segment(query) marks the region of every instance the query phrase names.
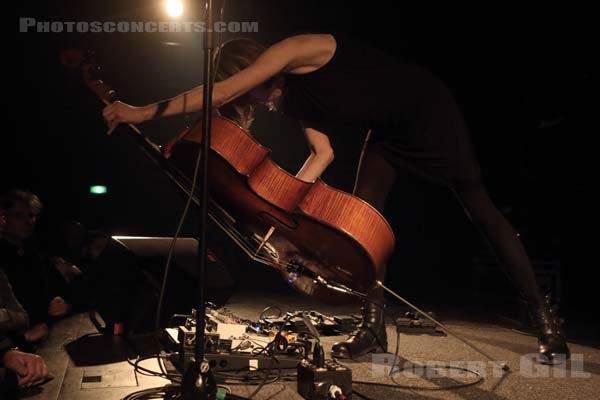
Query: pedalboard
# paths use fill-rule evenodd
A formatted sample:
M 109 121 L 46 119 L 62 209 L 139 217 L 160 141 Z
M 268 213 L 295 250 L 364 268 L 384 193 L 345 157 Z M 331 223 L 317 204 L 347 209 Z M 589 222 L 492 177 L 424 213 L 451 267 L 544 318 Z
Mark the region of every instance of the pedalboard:
M 222 353 L 205 352 L 203 357 L 207 360 L 212 371 L 218 372 L 237 371 L 247 370 L 249 371 L 261 369 L 262 370 L 272 369 L 276 371 L 278 368 L 283 369 L 295 369 L 301 360 L 294 356 L 277 355 L 276 360 L 272 357 L 265 355 L 252 355 L 248 353 Z M 173 355 L 170 361 L 181 371 L 186 371 L 190 363 L 194 361 L 194 349 L 188 349 L 178 355 Z
M 287 341 L 285 337 L 280 338 L 280 344 L 272 350 L 273 355 L 261 354 L 253 354 L 252 351 L 246 352 L 240 351 L 233 347 L 231 338 L 221 338 L 217 332 L 205 332 L 204 339 L 204 356 L 214 371 L 248 370 L 273 368 L 290 369 L 295 369 L 303 354 L 307 354 L 311 349 L 310 342 L 302 341 Z M 170 328 L 165 331 L 164 336 L 167 346 L 174 353 L 169 360 L 181 371 L 185 371 L 194 358 L 195 354 L 196 336 L 194 327 L 180 326 L 176 329 Z M 299 347 L 302 351 L 298 352 Z

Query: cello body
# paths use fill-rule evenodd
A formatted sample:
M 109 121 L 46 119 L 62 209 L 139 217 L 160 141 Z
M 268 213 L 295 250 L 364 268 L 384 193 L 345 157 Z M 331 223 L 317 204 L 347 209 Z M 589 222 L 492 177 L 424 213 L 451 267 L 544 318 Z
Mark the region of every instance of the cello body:
M 330 290 L 324 291 L 310 278 L 297 273 L 302 270 L 363 293 L 371 287 L 394 248 L 394 233 L 384 217 L 373 207 L 361 199 L 326 184 L 320 179 L 313 183 L 302 181 L 281 168 L 270 157 L 270 150 L 260 144 L 246 131 L 230 120 L 213 115 L 209 161 L 210 198 L 217 203 L 224 222 L 230 225 L 256 253 L 260 261 L 280 269 L 292 285 L 304 293 L 326 301 L 335 301 Z M 163 155 L 190 176 L 192 163 L 189 155 L 199 152 L 201 139 L 201 123 L 183 132 L 163 149 Z M 183 157 L 185 147 L 195 149 Z

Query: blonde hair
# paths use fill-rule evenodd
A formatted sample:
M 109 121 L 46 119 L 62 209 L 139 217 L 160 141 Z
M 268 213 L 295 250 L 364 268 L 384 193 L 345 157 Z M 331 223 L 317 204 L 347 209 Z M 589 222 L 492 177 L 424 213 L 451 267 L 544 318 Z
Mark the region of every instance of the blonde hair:
M 214 54 L 216 66 L 215 79 L 216 82 L 222 81 L 232 76 L 251 65 L 267 48 L 253 39 L 245 38 L 236 38 L 223 43 Z M 251 99 L 250 95 L 246 93 L 233 101 L 219 108 L 220 113 L 225 117 L 231 119 L 247 130 L 254 119 L 253 115 L 256 104 Z

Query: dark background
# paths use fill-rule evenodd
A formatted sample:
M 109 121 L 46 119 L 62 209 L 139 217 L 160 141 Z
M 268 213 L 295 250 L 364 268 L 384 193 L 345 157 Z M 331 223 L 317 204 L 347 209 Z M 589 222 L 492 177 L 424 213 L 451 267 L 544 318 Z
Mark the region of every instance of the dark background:
M 526 1 L 468 2 L 370 2 L 365 4 L 339 1 L 268 1 L 228 0 L 226 20 L 259 22 L 259 33 L 245 34 L 268 45 L 296 32 L 334 29 L 351 31 L 387 51 L 413 59 L 440 75 L 452 90 L 468 122 L 490 195 L 521 234 L 543 283 L 561 297 L 563 309 L 576 318 L 596 311 L 589 275 L 595 260 L 580 256 L 592 245 L 573 222 L 588 222 L 593 203 L 590 196 L 595 172 L 594 150 L 589 138 L 597 134 L 592 98 L 596 96 L 592 83 L 598 76 L 592 61 L 591 14 L 573 5 Z M 44 4 L 20 3 L 12 23 L 11 48 L 5 47 L 5 78 L 12 88 L 5 96 L 6 120 L 2 143 L 1 190 L 18 187 L 38 193 L 45 207 L 39 226 L 39 237 L 49 234 L 63 220 L 75 218 L 90 228 L 101 228 L 113 234 L 172 236 L 183 205 L 183 198 L 164 176 L 119 132 L 108 138 L 101 114 L 102 104 L 84 87 L 80 76 L 63 68 L 58 57 L 60 49 L 75 47 L 95 50 L 106 80 L 128 104 L 141 105 L 169 97 L 202 83 L 202 39 L 200 33 L 110 33 L 18 33 L 19 16 L 51 21 L 168 20 L 161 1 L 139 0 L 101 1 L 55 1 Z M 408 176 L 399 180 L 385 211 L 397 234 L 398 247 L 390 263 L 389 284 L 420 299 L 446 303 L 488 302 L 501 304 L 515 295 L 450 192 Z M 260 112 L 251 133 L 272 150 L 275 161 L 295 173 L 308 153 L 297 123 L 277 113 Z M 333 140 L 337 158 L 322 178 L 330 184 L 351 192 L 363 131 L 337 133 Z M 191 114 L 141 124 L 143 133 L 160 144 L 199 117 Z M 579 255 L 566 265 L 559 259 L 563 218 Z M 202 20 L 200 2 L 193 2 L 184 20 Z M 102 196 L 89 195 L 89 185 L 106 184 L 109 194 Z M 552 288 L 548 276 L 561 278 L 560 292 Z M 185 229 L 184 236 L 194 235 L 193 214 Z M 223 39 L 239 35 L 226 33 Z

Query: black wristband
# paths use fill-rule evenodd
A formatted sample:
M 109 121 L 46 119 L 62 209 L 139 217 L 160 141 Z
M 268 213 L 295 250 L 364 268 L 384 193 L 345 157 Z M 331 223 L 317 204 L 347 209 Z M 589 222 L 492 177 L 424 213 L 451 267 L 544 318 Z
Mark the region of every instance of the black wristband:
M 166 100 L 162 101 L 157 104 L 157 108 L 154 114 L 153 115 L 152 119 L 158 118 L 159 117 L 163 114 L 170 103 L 170 100 Z

